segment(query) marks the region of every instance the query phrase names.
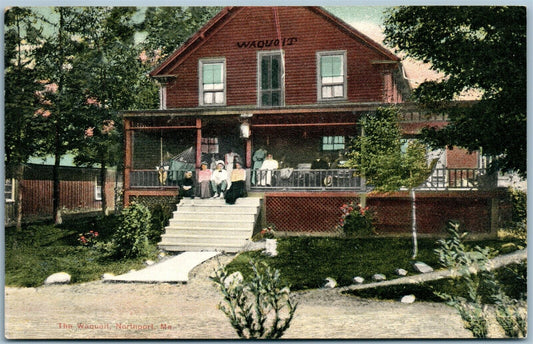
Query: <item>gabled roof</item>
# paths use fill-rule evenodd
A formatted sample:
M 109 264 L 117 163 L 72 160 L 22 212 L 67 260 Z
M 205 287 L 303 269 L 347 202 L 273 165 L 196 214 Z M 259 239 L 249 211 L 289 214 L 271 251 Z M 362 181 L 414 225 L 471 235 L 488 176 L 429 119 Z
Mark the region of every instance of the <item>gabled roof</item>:
M 235 15 L 246 7 L 226 7 L 210 20 L 199 30 L 193 35 L 181 46 L 168 57 L 158 66 L 150 72 L 150 76 L 155 77 L 161 77 L 170 76 L 164 72 L 169 66 L 177 64 L 188 56 L 194 51 L 203 45 L 208 35 L 218 31 Z M 384 59 L 393 62 L 399 62 L 400 58 L 373 40 L 334 15 L 320 7 L 316 6 L 305 7 L 340 28 L 339 29 L 355 39 L 363 42 L 370 47 L 383 55 Z

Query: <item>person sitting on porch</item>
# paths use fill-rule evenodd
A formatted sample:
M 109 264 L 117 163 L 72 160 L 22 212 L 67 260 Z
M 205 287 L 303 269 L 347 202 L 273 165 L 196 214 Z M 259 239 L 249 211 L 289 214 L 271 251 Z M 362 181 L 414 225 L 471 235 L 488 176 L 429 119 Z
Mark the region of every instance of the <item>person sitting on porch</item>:
M 227 183 L 228 177 L 227 171 L 223 168 L 225 163 L 221 160 L 218 160 L 216 168 L 213 172 L 211 178 L 211 185 L 214 196 L 211 198 L 223 198 L 227 187 Z
M 184 175 L 184 179 L 179 182 L 179 196 L 180 198 L 189 197 L 193 200 L 195 196 L 194 191 L 194 181 L 192 177 L 192 171 L 187 171 Z
M 198 182 L 200 185 L 200 196 L 202 199 L 211 197 L 211 188 L 210 183 L 212 174 L 211 170 L 207 168 L 207 162 L 203 161 L 201 164 L 201 169 L 198 174 Z
M 236 199 L 245 195 L 245 190 L 246 170 L 243 169 L 241 163 L 238 161 L 235 162 L 235 167 L 232 171 L 231 176 L 231 184 L 226 194 L 225 200 L 227 204 L 235 204 Z
M 278 169 L 279 167 L 278 161 L 273 159 L 273 158 L 272 154 L 267 154 L 267 156 L 260 169 L 260 185 L 263 186 L 271 186 L 272 172 L 272 170 Z

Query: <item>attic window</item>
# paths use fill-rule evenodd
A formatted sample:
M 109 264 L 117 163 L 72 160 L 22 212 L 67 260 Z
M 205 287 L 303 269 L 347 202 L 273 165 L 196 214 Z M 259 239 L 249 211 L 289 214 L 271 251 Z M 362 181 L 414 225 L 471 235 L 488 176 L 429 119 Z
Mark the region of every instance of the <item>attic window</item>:
M 317 94 L 318 100 L 329 100 L 346 99 L 346 51 L 334 51 L 332 52 L 317 52 Z
M 199 97 L 199 102 L 201 106 L 225 105 L 226 100 L 225 97 L 225 59 L 210 59 L 208 60 L 200 60 L 199 65 L 199 78 L 200 82 L 199 87 L 200 92 Z

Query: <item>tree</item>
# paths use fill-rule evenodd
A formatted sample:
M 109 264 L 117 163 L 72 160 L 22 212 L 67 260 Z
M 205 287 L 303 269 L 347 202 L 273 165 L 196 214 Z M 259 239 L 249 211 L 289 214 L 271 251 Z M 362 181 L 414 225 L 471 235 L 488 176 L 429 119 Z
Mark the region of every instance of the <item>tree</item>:
M 442 80 L 422 83 L 414 92 L 414 100 L 436 112 L 448 115 L 449 124 L 441 129 L 430 128 L 423 131 L 424 140 L 435 147 L 454 145 L 466 148 L 471 151 L 481 148 L 483 153 L 494 158 L 490 168 L 517 172 L 523 177 L 527 177 L 527 165 L 526 90 L 527 82 L 526 63 L 526 7 L 508 6 L 438 6 L 418 7 L 409 6 L 391 8 L 385 21 L 385 43 L 410 57 L 430 63 L 433 69 L 445 74 Z M 450 101 L 464 91 L 478 91 L 482 99 L 471 106 L 450 106 Z
M 41 37 L 41 30 L 34 23 L 38 16 L 27 8 L 12 7 L 5 11 L 5 59 L 4 64 L 5 72 L 4 76 L 5 84 L 5 164 L 6 170 L 13 174 L 18 186 L 17 199 L 17 214 L 16 227 L 20 230 L 22 219 L 22 181 L 24 173 L 24 165 L 27 161 L 38 149 L 33 132 L 37 124 L 34 119 L 35 115 L 35 94 L 42 86 L 36 83 L 37 77 L 36 72 L 33 67 L 35 49 Z
M 74 24 L 80 8 L 62 7 L 53 8 L 54 15 L 50 15 L 46 21 L 48 34 L 44 38 L 36 51 L 35 66 L 40 78 L 41 90 L 37 92 L 39 104 L 35 121 L 39 123 L 39 130 L 34 132 L 40 147 L 39 152 L 42 156 L 50 154 L 54 156 L 53 175 L 53 218 L 55 223 L 61 223 L 60 206 L 60 187 L 59 170 L 61 157 L 70 151 L 78 147 L 83 137 L 84 127 L 86 119 L 80 110 L 83 105 L 82 94 L 84 77 L 80 70 L 74 67 L 75 57 L 80 48 L 80 44 Z
M 107 202 L 105 190 L 107 171 L 107 166 L 116 166 L 121 159 L 122 151 L 122 134 L 118 112 L 122 109 L 126 109 L 134 103 L 137 88 L 131 86 L 137 84 L 137 79 L 142 77 L 137 56 L 138 52 L 135 46 L 132 18 L 136 11 L 133 7 L 83 7 L 75 18 L 74 25 L 79 37 L 80 49 L 74 60 L 75 68 L 83 72 L 83 92 L 84 102 L 82 109 L 86 122 L 83 144 L 75 151 L 75 163 L 79 166 L 92 166 L 96 164 L 100 166 L 99 180 L 102 187 L 101 200 L 102 212 L 105 216 L 107 209 Z
M 144 40 L 143 45 L 149 54 L 160 56 L 164 58 L 170 54 L 182 44 L 219 11 L 222 7 L 149 7 L 146 11 L 144 20 L 139 26 L 140 31 L 145 31 L 147 34 Z
M 406 146 L 402 137 L 398 119 L 399 113 L 397 108 L 389 107 L 387 108 L 378 108 L 375 113 L 371 113 L 362 118 L 360 122 L 363 132 L 353 139 L 348 156 L 347 166 L 356 169 L 357 173 L 366 179 L 367 184 L 372 186 L 377 192 L 388 192 L 397 191 L 403 188 L 407 188 L 411 194 L 412 216 L 413 258 L 417 256 L 418 249 L 417 240 L 416 215 L 416 201 L 415 188 L 427 179 L 433 167 L 427 165 L 426 154 L 426 147 L 421 142 L 414 140 L 408 141 Z

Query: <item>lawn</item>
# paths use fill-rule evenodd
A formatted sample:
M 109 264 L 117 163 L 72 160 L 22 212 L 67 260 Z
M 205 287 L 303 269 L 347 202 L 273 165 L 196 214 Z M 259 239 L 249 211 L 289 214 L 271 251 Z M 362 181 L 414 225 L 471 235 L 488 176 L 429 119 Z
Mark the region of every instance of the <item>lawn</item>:
M 330 277 L 336 280 L 339 286 L 351 285 L 354 277 L 360 276 L 369 282 L 375 273 L 385 274 L 388 279 L 397 278 L 395 270 L 399 268 L 407 270 L 409 274 L 416 274 L 411 261 L 412 244 L 410 238 L 358 238 L 310 237 L 278 237 L 278 257 L 267 257 L 259 251 L 245 252 L 238 255 L 228 266 L 229 272 L 238 270 L 246 274 L 251 272 L 248 261 L 251 259 L 263 261 L 280 271 L 282 276 L 291 286 L 292 291 L 319 288 L 323 286 L 325 278 Z M 98 241 L 108 242 L 117 225 L 117 217 L 109 217 L 104 219 L 87 219 L 56 227 L 52 225 L 29 225 L 19 232 L 12 228 L 6 229 L 5 258 L 5 283 L 9 286 L 33 287 L 42 285 L 46 277 L 56 272 L 64 271 L 72 275 L 72 282 L 76 283 L 99 280 L 102 274 L 108 272 L 117 275 L 133 269 L 141 269 L 146 258 L 156 259 L 157 247 L 152 243 L 149 257 L 133 259 L 115 259 L 95 247 L 82 246 L 78 239 L 80 233 L 86 233 L 91 230 L 99 232 Z M 433 251 L 437 246 L 436 239 L 420 239 L 417 261 L 422 261 L 435 268 L 439 268 L 437 257 Z M 468 241 L 469 246 L 489 246 L 498 251 L 509 241 L 517 245 L 524 245 L 521 241 L 513 238 L 504 240 Z M 520 283 L 517 288 L 522 288 Z
M 263 261 L 272 267 L 279 269 L 282 276 L 290 285 L 292 290 L 301 290 L 319 288 L 323 286 L 327 277 L 335 279 L 340 287 L 352 284 L 353 277 L 362 276 L 366 282 L 371 281 L 373 275 L 377 273 L 386 275 L 387 279 L 397 278 L 396 269 L 401 268 L 407 270 L 409 275 L 418 274 L 413 267 L 411 238 L 375 238 L 359 239 L 337 238 L 303 237 L 278 238 L 278 255 L 274 257 L 265 256 L 259 251 L 246 252 L 239 255 L 228 265 L 228 272 L 240 271 L 245 275 L 250 274 L 249 260 Z M 436 239 L 419 239 L 419 253 L 415 261 L 422 261 L 436 269 L 440 268 L 437 255 L 432 251 L 438 247 Z M 510 242 L 516 245 L 524 245 L 519 240 L 513 239 L 499 240 L 471 241 L 466 244 L 471 247 L 478 245 L 482 247 L 488 246 L 497 251 L 502 250 L 502 246 Z M 419 290 L 417 294 L 425 294 L 429 299 L 434 300 L 432 289 L 435 286 L 422 286 L 423 292 Z M 408 292 L 405 286 L 395 288 L 399 294 Z
M 78 241 L 79 234 L 87 233 L 91 230 L 99 232 L 98 241 L 109 241 L 116 224 L 116 217 L 109 217 L 101 220 L 85 219 L 72 223 L 59 226 L 47 225 L 30 225 L 17 232 L 14 228 L 7 228 L 5 234 L 5 286 L 32 287 L 40 286 L 49 275 L 62 271 L 69 273 L 72 278 L 72 283 L 76 283 L 99 280 L 104 273 L 112 273 L 116 275 L 127 272 L 132 269 L 138 269 L 143 267 L 143 261 L 148 258 L 126 259 L 116 260 L 95 247 L 85 247 Z M 156 254 L 156 247 L 152 245 L 150 258 L 154 258 Z

